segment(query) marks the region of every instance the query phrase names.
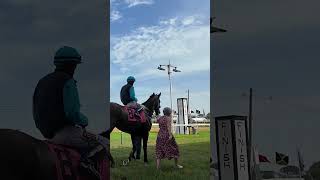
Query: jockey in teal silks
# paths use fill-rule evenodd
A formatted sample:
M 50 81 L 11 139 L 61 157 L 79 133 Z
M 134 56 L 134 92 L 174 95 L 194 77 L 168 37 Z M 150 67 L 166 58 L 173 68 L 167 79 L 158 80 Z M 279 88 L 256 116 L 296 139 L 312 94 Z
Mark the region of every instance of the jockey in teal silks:
M 138 101 L 135 95 L 134 85 L 135 79 L 133 76 L 129 76 L 127 79 L 127 84 L 122 87 L 121 90 L 120 95 L 122 103 L 127 106 L 135 108 L 135 112 L 136 116 L 139 116 L 139 112 L 143 109 L 137 102 Z M 133 146 L 134 158 L 139 159 L 140 159 L 141 149 L 141 144 L 142 138 L 143 137 L 135 135 L 134 137 L 131 133 L 131 139 Z M 136 157 L 135 155 L 136 153 Z
M 64 46 L 55 53 L 54 60 L 55 70 L 41 79 L 38 83 L 33 96 L 33 114 L 36 126 L 40 131 L 44 137 L 57 144 L 67 145 L 78 149 L 82 156 L 80 165 L 83 170 L 100 180 L 100 176 L 98 172 L 94 167 L 92 160 L 91 160 L 97 151 L 101 152 L 101 148 L 108 150 L 109 144 L 107 139 L 99 135 L 97 135 L 87 132 L 85 128 L 88 124 L 88 118 L 80 112 L 80 105 L 79 96 L 76 84 L 76 80 L 73 77 L 77 65 L 81 63 L 81 57 L 77 50 L 71 47 Z
M 136 114 L 138 115 L 140 110 L 142 110 L 142 108 L 137 102 L 138 100 L 135 95 L 134 85 L 135 79 L 133 76 L 129 76 L 127 79 L 127 84 L 122 87 L 121 90 L 120 95 L 122 103 L 127 106 L 134 107 L 136 110 Z

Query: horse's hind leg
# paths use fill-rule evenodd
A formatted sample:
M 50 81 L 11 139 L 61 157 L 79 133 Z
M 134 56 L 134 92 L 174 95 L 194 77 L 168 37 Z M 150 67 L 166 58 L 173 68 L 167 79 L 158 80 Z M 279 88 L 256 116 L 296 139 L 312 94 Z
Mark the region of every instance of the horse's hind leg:
M 149 132 L 148 132 L 144 134 L 143 137 L 143 144 L 144 156 L 144 160 L 145 164 L 148 163 L 147 152 L 147 146 L 149 134 Z
M 115 162 L 113 157 L 112 156 L 110 150 L 110 143 L 109 144 L 109 148 L 107 154 L 108 158 L 111 162 L 111 167 L 113 168 L 115 166 Z M 113 128 L 100 134 L 102 136 L 108 139 L 109 141 L 110 142 L 110 135 L 113 129 Z
M 114 159 L 111 154 L 110 151 L 107 153 L 108 158 L 111 162 L 111 167 L 112 169 L 115 165 L 115 163 Z
M 135 139 L 135 135 L 131 134 L 132 149 L 132 150 L 129 155 L 129 160 L 130 162 L 132 158 L 135 159 L 136 146 Z
M 141 149 L 141 145 L 142 137 L 140 136 L 135 136 L 135 140 L 136 154 L 136 159 L 140 159 Z

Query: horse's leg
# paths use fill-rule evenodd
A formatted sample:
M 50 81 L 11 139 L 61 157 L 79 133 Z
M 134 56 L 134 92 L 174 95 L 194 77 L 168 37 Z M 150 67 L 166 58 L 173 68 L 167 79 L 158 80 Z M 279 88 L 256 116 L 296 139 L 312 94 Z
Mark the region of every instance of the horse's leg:
M 112 131 L 114 128 L 114 127 L 104 132 L 100 133 L 100 135 L 108 139 L 110 143 L 110 135 Z M 111 167 L 113 168 L 115 166 L 115 162 L 114 159 L 111 154 L 110 149 L 110 144 L 109 147 L 108 152 L 107 154 L 108 158 L 111 162 Z
M 114 159 L 111 154 L 110 149 L 109 149 L 107 153 L 107 156 L 108 158 L 111 162 L 111 167 L 113 168 L 115 166 L 115 162 Z
M 135 140 L 136 142 L 136 153 L 137 151 L 136 155 L 136 159 L 140 159 L 141 149 L 141 145 L 142 137 L 140 136 L 136 136 Z
M 143 144 L 144 156 L 144 160 L 145 164 L 148 163 L 147 154 L 147 144 L 148 140 L 149 132 L 148 132 L 144 134 L 143 137 Z
M 115 164 L 115 162 L 113 156 L 111 154 L 111 148 L 109 143 L 108 156 L 109 160 L 110 158 L 111 164 L 111 168 L 114 168 Z M 109 139 L 108 137 L 109 141 L 110 143 L 110 133 L 113 131 L 111 130 L 108 135 Z
M 131 158 L 135 159 L 135 156 L 134 155 L 136 150 L 135 135 L 131 134 L 131 140 L 132 144 L 133 148 L 132 146 L 132 151 L 130 153 L 129 157 L 129 161 L 131 161 Z

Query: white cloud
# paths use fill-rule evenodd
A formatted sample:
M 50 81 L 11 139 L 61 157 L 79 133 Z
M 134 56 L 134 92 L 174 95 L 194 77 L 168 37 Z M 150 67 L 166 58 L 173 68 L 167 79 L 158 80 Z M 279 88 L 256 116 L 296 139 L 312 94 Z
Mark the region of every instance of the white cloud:
M 112 9 L 110 18 L 111 22 L 112 22 L 116 21 L 122 18 L 122 14 L 118 11 L 117 10 L 113 10 Z
M 160 24 L 167 25 L 175 25 L 177 20 L 177 18 L 172 18 L 167 20 L 162 20 L 161 19 Z
M 114 71 L 114 74 L 111 74 L 111 100 L 119 103 L 119 91 L 125 80 L 128 75 L 134 75 L 138 80 L 136 84 L 136 94 L 140 102 L 145 100 L 153 92 L 162 92 L 162 106 L 170 106 L 169 91 L 169 84 L 166 73 L 157 69 L 158 64 L 167 64 L 170 60 L 172 64 L 177 66 L 182 72 L 173 74 L 173 106 L 176 107 L 176 98 L 182 97 L 186 97 L 186 82 L 179 82 L 175 80 L 177 78 L 182 79 L 198 74 L 207 73 L 210 69 L 210 42 L 209 23 L 207 19 L 199 16 L 190 16 L 185 18 L 176 17 L 168 19 L 162 19 L 158 24 L 151 26 L 145 26 L 135 29 L 128 33 L 121 36 L 111 36 L 111 67 Z M 204 108 L 206 112 L 209 112 L 210 102 L 210 96 L 209 89 L 202 88 L 202 90 L 192 91 L 192 107 L 201 109 Z M 190 89 L 194 88 L 194 85 L 198 86 L 200 83 L 195 80 L 190 85 Z
M 121 13 L 119 9 L 120 9 L 120 5 L 124 4 L 126 6 L 129 8 L 135 7 L 141 5 L 150 5 L 154 4 L 154 0 L 111 0 L 110 3 L 111 10 L 111 14 L 110 18 L 111 22 L 114 22 L 122 18 L 123 18 L 123 13 Z
M 198 20 L 202 17 L 188 16 L 190 17 L 187 17 L 182 20 L 182 24 L 185 25 L 197 24 L 201 24 L 201 21 Z
M 174 18 L 160 21 L 159 25 L 138 28 L 126 35 L 119 37 L 112 37 L 111 48 L 111 59 L 112 63 L 131 69 L 131 72 L 135 72 L 139 74 L 157 75 L 159 74 L 157 70 L 148 70 L 151 68 L 155 69 L 158 64 L 168 63 L 169 59 L 174 64 L 180 67 L 184 73 L 189 73 L 195 71 L 202 71 L 209 70 L 210 62 L 210 44 L 209 25 L 204 22 L 200 23 L 200 18 L 196 16 L 192 16 L 185 18 Z M 143 69 L 143 71 L 134 71 L 138 69 Z
M 154 1 L 152 0 L 125 0 L 125 3 L 128 4 L 129 9 L 131 7 L 132 7 L 140 5 L 150 5 L 154 3 Z

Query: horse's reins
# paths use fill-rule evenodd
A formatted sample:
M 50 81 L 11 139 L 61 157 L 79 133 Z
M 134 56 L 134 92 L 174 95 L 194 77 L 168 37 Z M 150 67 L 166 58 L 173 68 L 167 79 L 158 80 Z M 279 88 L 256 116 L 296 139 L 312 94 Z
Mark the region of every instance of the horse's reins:
M 152 116 L 153 115 L 149 115 L 153 113 L 154 112 L 150 112 L 152 111 L 144 105 L 142 103 L 141 105 L 144 111 L 145 109 L 147 112 L 148 120 L 149 118 L 151 122 Z M 150 124 L 148 125 L 151 125 L 149 121 L 146 121 Z

